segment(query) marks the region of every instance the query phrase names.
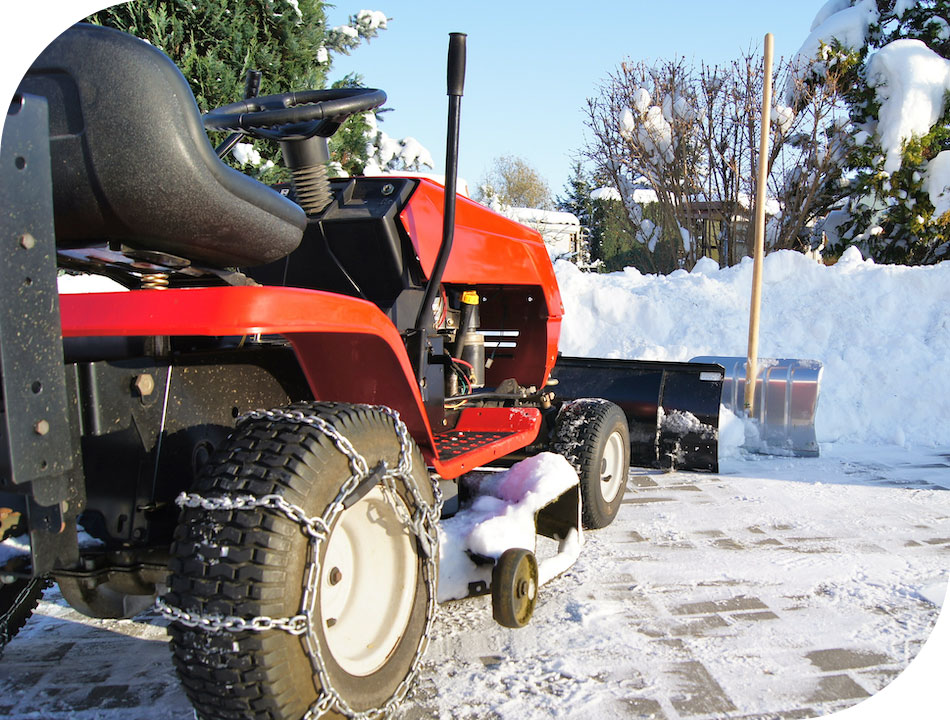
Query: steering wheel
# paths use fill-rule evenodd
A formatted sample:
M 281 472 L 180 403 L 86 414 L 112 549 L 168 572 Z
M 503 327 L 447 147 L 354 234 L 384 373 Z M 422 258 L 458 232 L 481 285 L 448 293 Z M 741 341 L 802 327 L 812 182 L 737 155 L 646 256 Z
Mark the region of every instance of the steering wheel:
M 315 136 L 330 137 L 349 116 L 376 108 L 386 101 L 385 91 L 369 88 L 342 88 L 323 90 L 311 90 L 256 97 L 222 106 L 203 115 L 202 120 L 206 130 L 241 132 L 272 140 L 283 141 L 302 140 Z

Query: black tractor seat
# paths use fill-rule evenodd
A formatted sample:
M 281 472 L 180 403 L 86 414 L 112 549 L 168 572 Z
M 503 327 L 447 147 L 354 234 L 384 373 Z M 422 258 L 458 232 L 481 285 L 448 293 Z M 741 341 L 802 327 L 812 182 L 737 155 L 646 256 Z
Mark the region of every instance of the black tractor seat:
M 159 251 L 217 268 L 257 265 L 281 259 L 298 246 L 307 220 L 300 207 L 264 185 L 225 165 L 216 155 L 203 128 L 200 113 L 190 87 L 174 63 L 159 49 L 124 32 L 88 24 L 78 24 L 65 31 L 38 57 L 21 83 L 17 93 L 44 96 L 49 103 L 51 156 L 56 237 L 58 247 L 70 248 L 113 242 L 144 250 Z

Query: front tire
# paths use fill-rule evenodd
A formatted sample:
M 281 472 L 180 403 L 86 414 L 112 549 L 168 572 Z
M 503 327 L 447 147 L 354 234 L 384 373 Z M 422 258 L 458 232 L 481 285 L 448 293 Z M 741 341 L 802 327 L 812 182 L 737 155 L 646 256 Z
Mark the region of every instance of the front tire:
M 310 613 L 306 630 L 300 637 L 278 629 L 255 632 L 213 631 L 175 621 L 170 627 L 175 665 L 199 718 L 299 719 L 318 701 L 343 716 L 394 706 L 409 687 L 407 681 L 417 669 L 435 605 L 435 562 L 427 559 L 425 543 L 407 527 L 407 521 L 435 502 L 422 455 L 407 434 L 400 442 L 392 417 L 376 408 L 323 403 L 289 407 L 330 424 L 365 461 L 369 469 L 398 468 L 402 448 L 410 453 L 412 470 L 403 477 L 396 476 L 350 495 L 344 510 L 339 503 L 343 483 L 354 476 L 353 458 L 341 451 L 339 441 L 310 424 L 274 414 L 241 423 L 223 453 L 212 461 L 195 488 L 196 495 L 207 499 L 245 496 L 261 500 L 276 494 L 308 518 L 326 518 L 331 504 L 339 511 L 329 521 L 325 539 L 315 541 L 296 519 L 262 505 L 238 510 L 187 508 L 182 514 L 172 550 L 172 586 L 166 601 L 191 617 L 290 618 Z
M 580 399 L 566 403 L 560 410 L 555 423 L 553 445 L 554 451 L 564 456 L 576 470 L 579 476 L 582 504 L 582 522 L 585 529 L 597 529 L 605 527 L 613 521 L 622 503 L 628 477 L 630 446 L 628 424 L 623 412 L 616 404 L 600 399 Z

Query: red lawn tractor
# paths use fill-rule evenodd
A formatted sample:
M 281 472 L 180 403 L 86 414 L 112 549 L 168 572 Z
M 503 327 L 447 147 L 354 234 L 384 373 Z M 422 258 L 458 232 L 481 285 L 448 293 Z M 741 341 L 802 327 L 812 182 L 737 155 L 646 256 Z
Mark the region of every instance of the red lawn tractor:
M 0 348 L 3 402 L 0 438 L 0 648 L 25 623 L 45 585 L 55 580 L 69 605 L 93 617 L 129 617 L 156 605 L 170 619 L 172 657 L 199 718 L 313 718 L 328 713 L 351 717 L 384 717 L 404 697 L 417 670 L 437 603 L 440 522 L 468 505 L 463 476 L 479 467 L 507 465 L 548 450 L 565 455 L 580 482 L 538 513 L 537 532 L 558 539 L 612 522 L 622 501 L 629 463 L 715 470 L 720 367 L 558 358 L 562 302 L 546 248 L 536 233 L 456 194 L 454 172 L 464 61 L 464 35 L 451 35 L 449 59 L 449 146 L 446 184 L 406 176 L 327 179 L 327 140 L 347 117 L 381 105 L 385 93 L 369 89 L 319 90 L 255 98 L 251 81 L 246 99 L 201 116 L 185 79 L 164 53 L 124 32 L 79 24 L 63 33 L 38 58 L 18 88 L 3 129 Z M 490 568 L 491 582 L 472 583 L 470 593 L 491 592 L 498 621 L 515 628 L 527 622 L 537 593 L 537 564 L 530 548 L 512 548 L 491 558 L 471 553 L 474 564 Z M 289 188 L 269 188 L 227 166 L 221 159 L 243 135 L 277 141 L 294 181 Z M 128 290 L 58 295 L 56 269 L 107 276 Z M 227 131 L 228 139 L 213 149 L 205 131 Z M 678 414 L 697 423 L 667 422 Z

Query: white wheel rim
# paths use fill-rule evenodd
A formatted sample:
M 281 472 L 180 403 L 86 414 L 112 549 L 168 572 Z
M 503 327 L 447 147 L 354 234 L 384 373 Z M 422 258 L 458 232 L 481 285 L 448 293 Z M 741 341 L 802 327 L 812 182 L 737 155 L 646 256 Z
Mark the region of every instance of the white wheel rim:
M 608 436 L 604 449 L 601 463 L 600 482 L 600 491 L 605 502 L 609 503 L 617 497 L 625 483 L 627 474 L 624 459 L 624 443 L 622 433 L 615 431 Z
M 418 572 L 413 538 L 379 488 L 375 487 L 365 497 L 340 515 L 329 536 L 320 579 L 320 620 L 328 648 L 334 660 L 346 672 L 355 676 L 367 676 L 384 666 L 403 636 L 411 616 Z

